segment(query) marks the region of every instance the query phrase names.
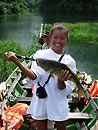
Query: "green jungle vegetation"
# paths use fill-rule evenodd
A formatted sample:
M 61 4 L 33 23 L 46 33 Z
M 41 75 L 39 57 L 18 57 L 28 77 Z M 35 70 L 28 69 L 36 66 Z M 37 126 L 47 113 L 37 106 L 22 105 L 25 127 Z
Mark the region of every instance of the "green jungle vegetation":
M 57 13 L 70 14 L 74 14 L 78 15 L 76 14 L 87 15 L 98 15 L 98 0 L 0 0 L 0 15 L 10 15 L 14 14 L 18 15 L 21 14 L 30 15 L 30 13 L 33 14 L 33 12 L 38 11 L 42 13 L 51 13 L 49 14 Z
M 3 81 L 5 81 L 8 77 L 13 71 L 16 67 L 17 66 L 13 63 L 7 60 L 6 59 L 4 55 L 5 52 L 7 52 L 11 51 L 17 54 L 22 55 L 29 56 L 36 52 L 40 47 L 40 45 L 38 44 L 32 44 L 29 48 L 25 49 L 24 49 L 21 47 L 19 42 L 17 41 L 0 41 L 0 48 L 3 48 L 1 49 L 0 50 L 0 82 Z M 23 61 L 22 59 L 21 62 Z
M 36 9 L 37 11 L 37 6 L 39 5 L 36 0 L 36 3 L 35 0 L 0 0 L 0 15 L 14 15 L 12 14 L 17 15 L 23 14 L 28 15 L 29 15 L 34 12 L 31 12 Z
M 89 16 L 93 15 L 97 15 L 98 13 L 98 0 L 53 0 L 55 1 L 51 0 L 41 0 L 40 4 L 40 8 L 41 12 L 44 12 L 42 13 L 47 12 L 62 13 L 66 15 L 67 14 L 76 14 L 87 15 L 91 15 Z
M 38 50 L 39 49 L 41 45 L 39 44 L 37 44 L 33 43 L 29 48 L 25 49 L 23 49 L 20 45 L 18 41 L 0 41 L 0 48 L 3 48 L 1 49 L 0 50 L 0 81 L 3 81 L 7 79 L 8 77 L 16 67 L 16 65 L 15 65 L 11 62 L 6 60 L 4 56 L 5 51 L 6 52 L 13 51 L 13 52 L 18 54 L 20 55 L 24 55 L 29 56 L 36 52 L 36 50 Z M 85 43 L 96 44 L 98 44 L 98 23 L 73 23 L 75 24 L 69 23 L 60 23 L 62 24 L 68 28 L 69 34 L 69 41 L 78 41 L 77 44 L 80 42 L 85 41 Z M 50 29 L 53 25 L 54 24 L 46 24 L 46 31 L 49 31 Z M 38 36 L 34 36 L 36 35 L 34 33 L 32 38 L 36 41 L 38 41 Z

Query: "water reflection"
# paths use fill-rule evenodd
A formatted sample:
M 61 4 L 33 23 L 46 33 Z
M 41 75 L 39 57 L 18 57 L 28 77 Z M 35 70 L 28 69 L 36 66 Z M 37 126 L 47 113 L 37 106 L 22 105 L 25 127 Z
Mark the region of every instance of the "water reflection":
M 0 19 L 0 40 L 15 40 L 19 41 L 22 46 L 22 47 L 26 47 L 32 44 L 33 43 L 32 34 L 33 33 L 38 34 L 39 32 L 40 27 L 38 30 L 36 27 L 37 26 L 41 27 L 40 26 L 40 24 L 43 23 L 43 18 L 40 16 L 25 16 L 17 17 L 19 16 L 15 16 L 13 17 L 5 17 Z
M 69 15 L 65 13 L 63 14 L 42 14 L 43 20 L 45 23 L 49 23 L 62 22 L 76 23 L 77 22 L 98 22 L 98 17 L 96 16 L 91 16 L 77 15 Z
M 71 42 L 73 43 L 68 43 L 66 47 L 65 46 L 65 51 L 70 54 L 71 54 L 74 59 L 76 60 L 77 68 L 77 69 L 81 71 L 85 71 L 86 73 L 91 75 L 93 79 L 98 79 L 98 45 L 94 44 L 84 43 L 86 42 L 82 43 L 77 43 Z

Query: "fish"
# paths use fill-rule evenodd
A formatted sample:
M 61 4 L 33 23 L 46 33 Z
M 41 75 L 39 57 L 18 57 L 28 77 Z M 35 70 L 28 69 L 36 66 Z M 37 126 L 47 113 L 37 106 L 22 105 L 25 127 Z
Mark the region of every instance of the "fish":
M 51 73 L 52 77 L 54 75 L 52 74 L 59 75 L 62 70 L 66 70 L 70 72 L 68 73 L 71 74 L 71 78 L 68 80 L 70 80 L 75 83 L 78 88 L 78 97 L 80 101 L 81 96 L 85 96 L 83 97 L 88 98 L 88 96 L 85 91 L 85 87 L 84 89 L 83 87 L 75 73 L 73 72 L 70 66 L 59 62 L 54 60 L 45 59 L 41 58 L 37 58 L 35 59 L 32 57 L 22 56 L 15 54 L 17 58 L 21 59 L 22 58 L 26 60 L 29 60 L 36 61 L 37 65 L 39 66 L 46 71 L 46 72 Z
M 70 80 L 75 83 L 78 88 L 78 97 L 80 101 L 81 96 L 82 96 L 86 97 L 85 92 L 85 90 L 79 80 L 75 73 L 72 71 L 70 66 L 59 62 L 54 60 L 50 60 L 41 58 L 37 58 L 39 59 L 36 59 L 36 62 L 38 66 L 39 66 L 47 72 L 52 74 L 59 75 L 60 74 L 62 70 L 66 70 L 70 72 L 68 73 L 71 74 L 71 78 L 68 80 Z

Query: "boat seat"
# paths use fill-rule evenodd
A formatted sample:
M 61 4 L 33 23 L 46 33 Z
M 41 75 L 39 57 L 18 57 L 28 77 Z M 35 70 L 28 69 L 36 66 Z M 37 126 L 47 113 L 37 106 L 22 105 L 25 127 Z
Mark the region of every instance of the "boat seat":
M 30 84 L 26 84 L 22 86 L 22 88 L 28 90 L 32 90 L 32 85 Z
M 26 97 L 22 96 L 24 97 L 17 97 L 18 102 L 23 102 L 30 103 L 32 98 L 33 97 Z M 76 103 L 71 100 L 73 99 L 67 99 L 69 104 L 73 104 Z
M 30 103 L 32 98 L 33 97 L 17 97 L 17 101 L 19 102 L 23 102 L 28 103 L 26 102 Z
M 93 115 L 89 113 L 88 115 L 88 113 L 76 112 L 70 112 L 68 116 L 69 116 L 69 120 L 74 120 L 76 121 L 79 120 L 77 121 L 82 120 L 84 121 L 85 120 L 92 120 L 93 119 Z
M 92 120 L 93 119 L 93 115 L 91 114 L 78 112 L 71 112 L 67 115 L 69 116 L 69 120 L 72 120 L 76 122 L 76 121 L 83 122 L 84 122 L 84 120 L 88 121 L 86 120 Z M 26 114 L 25 113 L 24 118 L 26 118 L 30 119 L 31 117 L 31 115 L 30 114 Z

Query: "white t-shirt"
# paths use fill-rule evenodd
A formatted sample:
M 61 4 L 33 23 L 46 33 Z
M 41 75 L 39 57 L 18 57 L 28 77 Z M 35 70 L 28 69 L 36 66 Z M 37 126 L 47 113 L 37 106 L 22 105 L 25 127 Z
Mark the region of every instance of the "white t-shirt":
M 47 85 L 46 83 L 45 89 L 47 93 L 47 98 L 41 99 L 38 98 L 38 96 L 36 96 L 36 89 L 39 87 L 37 83 L 39 81 L 41 86 L 43 86 L 46 80 L 48 79 L 49 73 L 43 70 L 41 67 L 37 66 L 36 62 L 34 60 L 32 63 L 31 70 L 37 75 L 37 79 L 35 80 L 34 81 L 35 86 L 34 87 L 34 92 L 32 100 L 29 108 L 27 112 L 29 114 L 31 114 L 34 119 L 43 120 L 43 119 L 47 119 L 57 121 L 63 121 L 68 119 L 68 113 L 69 111 L 68 104 L 66 96 L 70 94 L 74 88 L 74 87 L 71 81 L 65 81 L 66 83 L 66 88 L 62 90 L 61 91 L 58 87 L 58 76 L 56 75 L 54 75 L 54 79 L 51 77 L 48 83 Z M 46 49 L 44 50 L 40 50 L 35 53 L 34 58 L 41 58 L 53 60 L 58 61 L 61 55 L 62 54 L 57 54 L 51 49 Z M 69 55 L 65 54 L 61 61 L 61 63 L 68 64 L 71 66 L 72 66 L 72 70 L 75 74 L 76 72 L 76 67 L 75 60 Z
M 45 43 L 42 45 L 42 49 L 48 49 L 47 43 Z M 52 47 L 50 42 L 50 47 L 48 48 L 51 48 Z

